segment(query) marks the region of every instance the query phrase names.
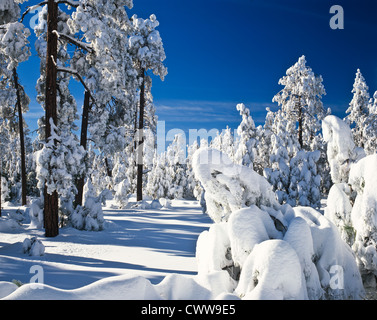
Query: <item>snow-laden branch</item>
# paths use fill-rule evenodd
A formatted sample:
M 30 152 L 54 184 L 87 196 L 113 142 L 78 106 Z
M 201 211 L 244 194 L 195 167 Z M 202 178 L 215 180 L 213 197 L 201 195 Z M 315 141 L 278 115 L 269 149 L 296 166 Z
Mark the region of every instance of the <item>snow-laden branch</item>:
M 38 4 L 28 7 L 24 13 L 22 15 L 21 20 L 21 24 L 28 13 L 37 9 L 37 8 L 48 4 L 48 1 L 46 0 L 44 1 L 43 1 Z M 80 3 L 79 1 L 71 0 L 56 0 L 55 2 L 58 4 L 66 4 L 73 7 L 77 8 L 78 7 Z
M 93 102 L 95 102 L 95 100 L 89 88 L 84 81 L 84 80 L 80 74 L 79 75 L 78 71 L 70 68 L 62 67 L 57 67 L 57 71 L 60 72 L 70 73 L 71 74 L 75 76 L 81 82 L 85 89 L 89 94 Z
M 95 100 L 89 88 L 86 84 L 84 80 L 77 70 L 65 67 L 59 67 L 56 62 L 53 56 L 51 56 L 53 63 L 57 69 L 57 72 L 63 72 L 68 73 L 73 75 L 81 82 L 85 89 L 89 94 L 89 95 L 92 100 L 94 104 L 95 102 Z
M 94 50 L 93 49 L 89 44 L 78 40 L 72 37 L 65 34 L 59 33 L 55 30 L 54 32 L 57 34 L 58 38 L 63 39 L 80 48 L 88 52 L 93 53 Z

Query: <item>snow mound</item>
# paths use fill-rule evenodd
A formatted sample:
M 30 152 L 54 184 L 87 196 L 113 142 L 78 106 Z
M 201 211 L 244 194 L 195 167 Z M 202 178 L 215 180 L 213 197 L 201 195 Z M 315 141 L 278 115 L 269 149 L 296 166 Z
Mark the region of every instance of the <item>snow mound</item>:
M 11 232 L 15 231 L 15 230 L 23 228 L 20 225 L 16 220 L 8 218 L 9 217 L 0 217 L 0 232 L 5 232 L 3 233 Z
M 118 276 L 100 280 L 82 288 L 71 290 L 64 290 L 41 284 L 41 290 L 36 290 L 33 284 L 25 284 L 4 299 L 9 300 L 112 300 L 116 299 L 121 300 L 158 300 L 162 299 L 148 279 L 138 276 Z
M 12 293 L 18 289 L 18 287 L 15 283 L 11 282 L 0 281 L 0 299 L 1 299 L 8 296 Z
M 247 299 L 269 300 L 276 299 L 302 299 L 305 297 L 301 278 L 301 268 L 298 256 L 293 248 L 286 241 L 278 240 L 267 240 L 258 244 L 246 260 L 242 274 L 236 291 L 240 297 Z

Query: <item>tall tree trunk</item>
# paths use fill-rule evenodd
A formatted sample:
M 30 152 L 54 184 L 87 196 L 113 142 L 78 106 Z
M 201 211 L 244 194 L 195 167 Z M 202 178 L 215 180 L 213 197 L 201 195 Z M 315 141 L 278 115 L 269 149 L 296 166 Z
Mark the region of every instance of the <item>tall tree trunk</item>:
M 112 178 L 112 170 L 111 170 L 109 162 L 107 157 L 105 157 L 105 161 L 106 169 L 108 177 Z
M 298 120 L 299 124 L 298 129 L 298 139 L 301 149 L 303 148 L 303 112 L 301 104 L 301 101 L 299 101 L 297 102 L 298 106 Z
M 58 18 L 58 6 L 55 0 L 48 0 L 47 32 L 47 47 L 46 70 L 46 92 L 45 96 L 46 100 L 45 106 L 46 112 L 45 118 L 46 124 L 46 142 L 51 135 L 51 131 L 50 118 L 56 126 L 57 122 L 57 68 L 55 64 L 57 61 L 57 35 L 53 32 L 57 30 Z M 44 205 L 44 214 L 45 236 L 48 237 L 54 237 L 59 234 L 58 217 L 58 194 L 55 190 L 51 195 L 45 190 Z M 51 169 L 49 166 L 49 172 Z
M 17 105 L 19 121 L 19 134 L 20 142 L 21 164 L 21 175 L 22 197 L 22 205 L 26 205 L 26 192 L 27 190 L 26 172 L 25 146 L 24 138 L 23 119 L 22 112 L 21 99 L 20 90 L 19 86 L 17 73 L 16 68 L 15 69 L 14 67 L 13 72 L 14 83 L 17 95 Z
M 82 119 L 81 131 L 80 144 L 86 151 L 87 148 L 87 137 L 88 121 L 90 105 L 90 93 L 87 91 L 85 91 L 84 100 Z M 83 192 L 85 180 L 85 179 L 84 175 L 78 179 L 77 184 L 77 188 L 78 192 L 75 198 L 75 206 L 82 205 L 83 196 Z
M 2 158 L 0 161 L 0 218 L 2 215 L 2 197 L 1 199 L 2 191 Z
M 140 90 L 140 105 L 139 128 L 138 137 L 137 160 L 137 201 L 143 200 L 142 186 L 143 182 L 143 148 L 144 136 L 143 132 L 144 126 L 144 120 L 145 98 L 145 72 L 143 68 L 141 71 L 142 82 Z

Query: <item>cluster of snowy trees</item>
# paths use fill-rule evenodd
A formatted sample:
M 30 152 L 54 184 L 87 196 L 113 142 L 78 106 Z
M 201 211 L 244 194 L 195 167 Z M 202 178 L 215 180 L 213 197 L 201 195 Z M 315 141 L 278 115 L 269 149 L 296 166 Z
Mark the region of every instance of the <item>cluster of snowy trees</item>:
M 286 87 L 274 98 L 282 108 L 275 113 L 268 112 L 265 125 L 257 130 L 243 105 L 236 108 L 244 115 L 239 130 L 247 125 L 258 133 L 249 133 L 245 143 L 242 138 L 247 135 L 241 132 L 237 148 L 229 152 L 229 142 L 224 143 L 223 149 L 214 144 L 212 148 L 202 147 L 194 154 L 192 167 L 205 192 L 206 209 L 215 223 L 199 237 L 196 254 L 199 267 L 199 275 L 227 271 L 236 295 L 249 299 L 360 299 L 366 297 L 366 292 L 375 292 L 377 285 L 377 189 L 376 106 L 377 92 L 370 98 L 365 80 L 358 69 L 352 91 L 354 95 L 344 120 L 324 112 L 315 120 L 312 112 L 305 116 L 306 109 L 322 106 L 318 98 L 324 93 L 320 78 L 315 79 L 304 65 L 304 57 L 301 57 L 296 65 L 287 70 L 287 76 L 279 80 Z M 324 215 L 315 209 L 318 205 L 320 193 L 327 198 Z M 306 104 L 301 99 L 299 111 L 296 94 L 313 99 Z M 267 136 L 269 143 L 259 150 L 258 143 Z M 269 167 L 254 165 L 269 158 Z M 297 75 L 303 75 L 302 81 L 297 81 Z M 328 184 L 321 183 L 321 179 L 327 179 Z M 264 167 L 264 178 L 259 170 Z M 296 88 L 292 83 L 301 83 Z M 279 132 L 287 133 L 280 136 Z
M 26 205 L 26 195 L 39 196 L 38 205 L 43 212 L 44 222 L 47 236 L 57 236 L 59 223 L 68 222 L 81 228 L 97 230 L 102 226 L 100 212 L 91 215 L 87 212 L 96 207 L 90 197 L 106 197 L 105 189 L 118 190 L 128 188 L 130 192 L 137 189 L 138 199 L 142 199 L 142 186 L 146 170 L 143 160 L 151 161 L 147 154 L 155 145 L 156 118 L 151 91 L 152 85 L 152 73 L 163 80 L 168 71 L 164 64 L 165 54 L 161 37 L 157 29 L 159 23 L 153 13 L 147 20 L 135 16 L 129 17 L 126 11 L 134 6 L 132 0 L 71 0 L 45 1 L 30 7 L 21 15 L 20 5 L 26 0 L 5 0 L 0 3 L 0 73 L 1 199 L 16 201 L 20 200 L 22 190 L 22 204 Z M 38 139 L 32 143 L 28 137 L 27 126 L 22 117 L 27 110 L 30 101 L 20 84 L 17 73 L 18 64 L 26 61 L 32 53 L 28 39 L 30 32 L 23 23 L 25 15 L 42 6 L 34 31 L 37 37 L 35 48 L 40 60 L 40 76 L 35 87 L 38 93 L 37 100 L 45 111 L 45 116 L 38 120 Z M 75 124 L 80 118 L 76 101 L 69 88 L 71 80 L 79 80 L 83 87 L 84 102 L 80 128 Z M 99 217 L 97 223 L 85 222 L 88 216 Z M 91 186 L 89 194 L 84 192 L 84 184 Z

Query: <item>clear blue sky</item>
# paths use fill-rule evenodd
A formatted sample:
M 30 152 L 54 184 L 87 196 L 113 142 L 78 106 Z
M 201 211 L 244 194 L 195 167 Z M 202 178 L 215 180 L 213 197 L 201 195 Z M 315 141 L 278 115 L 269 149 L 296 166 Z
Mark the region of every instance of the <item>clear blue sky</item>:
M 307 63 L 315 73 L 322 75 L 327 94 L 323 99 L 325 107 L 332 107 L 333 114 L 343 117 L 348 104 L 352 97 L 351 91 L 357 68 L 360 68 L 369 86 L 371 95 L 377 90 L 377 0 L 371 0 L 230 0 L 134 0 L 134 7 L 130 12 L 130 16 L 135 13 L 144 19 L 154 12 L 160 22 L 159 30 L 163 40 L 167 58 L 166 63 L 169 73 L 164 82 L 154 76 L 153 93 L 159 119 L 166 121 L 166 131 L 172 128 L 189 129 L 207 129 L 216 128 L 220 130 L 228 125 L 235 130 L 241 120 L 235 108 L 237 103 L 243 102 L 249 107 L 257 125 L 264 122 L 266 106 L 275 107 L 271 99 L 281 88 L 277 82 L 285 73 L 286 69 L 295 63 L 301 55 L 306 55 Z M 34 56 L 30 61 L 23 64 L 20 70 L 20 77 L 32 100 L 31 112 L 27 118 L 30 127 L 35 128 L 37 116 L 44 112 L 36 103 L 34 87 L 39 71 L 39 60 Z M 344 8 L 344 30 L 332 30 L 328 24 L 332 16 L 329 12 L 331 6 L 337 4 Z M 74 89 L 79 106 L 82 102 L 82 88 L 78 84 Z M 36 4 L 36 0 L 30 0 L 28 4 Z

